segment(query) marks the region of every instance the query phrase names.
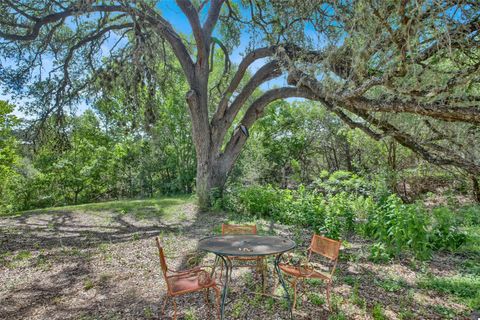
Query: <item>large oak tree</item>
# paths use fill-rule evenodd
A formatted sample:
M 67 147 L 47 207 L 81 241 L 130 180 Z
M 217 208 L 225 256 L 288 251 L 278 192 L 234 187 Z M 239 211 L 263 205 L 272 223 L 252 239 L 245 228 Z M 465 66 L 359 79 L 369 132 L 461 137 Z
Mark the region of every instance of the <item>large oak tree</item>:
M 177 0 L 169 8 L 181 11 L 191 30 L 190 34 L 182 34 L 168 10 L 160 1 L 146 0 L 129 1 L 91 0 L 0 0 L 0 51 L 2 55 L 1 77 L 3 85 L 20 95 L 34 97 L 30 108 L 36 110 L 39 120 L 54 116 L 61 120 L 64 108 L 97 91 L 99 81 L 105 81 L 123 65 L 134 66 L 136 71 L 124 75 L 136 89 L 135 81 L 156 84 L 148 86 L 152 94 L 161 89 L 161 79 L 155 79 L 146 62 L 157 59 L 176 59 L 190 88 L 185 95 L 188 104 L 197 159 L 197 192 L 201 205 L 207 205 L 211 188 L 223 188 L 230 171 L 248 138 L 248 131 L 272 101 L 293 97 L 311 99 L 319 102 L 353 128 L 359 128 L 375 139 L 390 136 L 433 164 L 455 166 L 468 172 L 475 181 L 480 171 L 478 140 L 480 119 L 480 95 L 479 82 L 480 52 L 479 47 L 480 5 L 479 1 L 373 1 L 241 0 Z M 224 57 L 223 75 L 212 78 L 213 58 Z M 284 85 L 264 90 L 258 95 L 259 87 L 276 78 L 286 80 Z M 242 60 L 233 66 L 230 60 L 234 49 L 240 47 L 244 52 Z M 249 44 L 239 41 L 249 35 Z

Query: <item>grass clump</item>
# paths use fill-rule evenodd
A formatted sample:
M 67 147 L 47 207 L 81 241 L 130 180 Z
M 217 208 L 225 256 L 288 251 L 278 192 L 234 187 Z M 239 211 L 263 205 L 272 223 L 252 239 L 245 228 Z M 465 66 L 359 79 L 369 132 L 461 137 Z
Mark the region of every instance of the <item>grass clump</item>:
M 94 288 L 94 282 L 90 279 L 86 279 L 84 282 L 84 290 L 87 291 L 93 288 Z
M 386 320 L 388 319 L 385 314 L 382 305 L 378 304 L 375 304 L 372 310 L 372 318 L 375 320 Z
M 420 288 L 432 290 L 440 293 L 449 294 L 464 304 L 475 310 L 480 309 L 480 277 L 471 275 L 460 276 L 448 277 L 436 277 L 430 276 L 420 280 L 418 284 Z
M 401 290 L 402 288 L 406 287 L 406 282 L 402 279 L 385 279 L 383 280 L 374 280 L 374 283 L 378 286 L 384 289 L 385 291 L 390 292 L 397 292 Z

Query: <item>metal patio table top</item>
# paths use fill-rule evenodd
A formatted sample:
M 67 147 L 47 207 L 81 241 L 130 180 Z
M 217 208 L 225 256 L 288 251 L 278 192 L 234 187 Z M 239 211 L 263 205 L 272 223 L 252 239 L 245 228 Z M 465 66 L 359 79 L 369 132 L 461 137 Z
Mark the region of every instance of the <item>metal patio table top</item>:
M 285 238 L 274 236 L 246 235 L 227 235 L 223 236 L 214 236 L 201 239 L 198 244 L 198 249 L 219 255 L 228 256 L 243 256 L 247 257 L 252 256 L 263 256 L 279 254 L 293 249 L 297 246 L 294 241 Z
M 232 263 L 230 257 L 238 257 L 236 256 L 250 257 L 276 255 L 274 263 L 275 270 L 284 289 L 285 295 L 289 308 L 290 318 L 293 319 L 292 308 L 287 286 L 280 271 L 279 264 L 282 254 L 295 248 L 297 244 L 292 240 L 276 236 L 246 235 L 226 235 L 222 236 L 215 236 L 204 238 L 199 240 L 197 249 L 208 252 L 214 253 L 217 257 L 223 261 L 225 268 L 225 280 L 223 284 L 223 289 L 221 307 L 221 319 L 223 320 L 225 316 L 225 303 L 228 290 L 229 279 L 232 271 Z

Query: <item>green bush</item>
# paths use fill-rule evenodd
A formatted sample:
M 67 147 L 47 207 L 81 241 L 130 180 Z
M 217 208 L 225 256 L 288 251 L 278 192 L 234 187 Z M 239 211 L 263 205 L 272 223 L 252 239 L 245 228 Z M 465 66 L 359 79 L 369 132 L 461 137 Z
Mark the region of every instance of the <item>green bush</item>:
M 453 212 L 445 207 L 441 207 L 433 210 L 434 222 L 435 220 L 430 236 L 430 241 L 434 250 L 445 250 L 454 251 L 466 242 L 467 236 L 465 233 L 460 231 L 457 225 L 457 221 Z
M 374 243 L 370 248 L 370 254 L 369 259 L 372 261 L 377 263 L 382 262 L 388 262 L 391 258 L 390 254 L 383 243 Z
M 387 248 L 393 255 L 397 255 L 404 250 L 411 250 L 418 258 L 426 258 L 430 256 L 430 248 L 428 227 L 430 223 L 430 219 L 423 208 L 417 205 L 409 205 L 403 204 L 402 200 L 395 195 L 391 195 L 385 199 L 380 200 L 379 204 L 376 211 L 369 215 L 363 229 L 365 235 L 375 239 L 385 244 Z
M 457 214 L 457 218 L 462 225 L 467 226 L 480 226 L 480 205 L 476 204 L 478 205 L 473 205 L 467 206 L 460 208 L 460 209 Z
M 326 194 L 335 194 L 343 192 L 347 192 L 350 194 L 360 194 L 365 195 L 370 194 L 372 190 L 372 186 L 363 178 L 359 176 L 354 173 L 347 171 L 339 170 L 334 172 L 330 174 L 329 172 L 324 170 L 320 173 L 319 178 L 314 181 L 314 186 L 317 191 Z
M 411 251 L 417 258 L 426 259 L 430 257 L 432 250 L 457 250 L 466 240 L 466 235 L 459 230 L 457 221 L 453 212 L 447 209 L 435 209 L 432 214 L 419 204 L 406 204 L 396 195 L 381 197 L 377 200 L 372 196 L 348 193 L 344 191 L 327 194 L 301 186 L 297 190 L 279 189 L 267 184 L 267 186 L 232 186 L 224 195 L 222 203 L 226 210 L 243 214 L 270 219 L 286 224 L 300 226 L 335 239 L 339 239 L 353 232 L 359 232 L 364 236 L 375 240 L 376 244 L 372 246 L 371 259 L 375 261 L 384 261 L 405 251 Z M 343 171 L 341 177 L 346 176 Z
M 315 228 L 329 237 L 337 239 L 341 236 L 351 232 L 354 232 L 357 220 L 363 216 L 367 215 L 369 210 L 372 210 L 373 201 L 371 197 L 356 196 L 348 194 L 345 192 L 327 197 L 326 205 L 324 210 L 325 214 L 323 225 L 316 226 Z

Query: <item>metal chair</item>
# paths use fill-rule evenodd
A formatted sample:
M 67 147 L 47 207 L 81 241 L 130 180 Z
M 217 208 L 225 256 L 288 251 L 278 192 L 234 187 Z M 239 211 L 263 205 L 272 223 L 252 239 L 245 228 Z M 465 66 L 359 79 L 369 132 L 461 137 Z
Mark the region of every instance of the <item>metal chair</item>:
M 330 292 L 333 281 L 333 275 L 337 264 L 341 242 L 318 235 L 313 235 L 310 246 L 307 250 L 308 254 L 306 263 L 298 265 L 293 265 L 286 263 L 280 263 L 279 268 L 288 276 L 292 278 L 290 282 L 294 289 L 294 294 L 293 309 L 295 309 L 297 297 L 297 286 L 298 282 L 307 279 L 319 279 L 326 282 L 326 293 L 329 310 L 331 311 L 330 296 Z M 311 262 L 312 252 L 328 259 L 330 266 L 326 271 L 319 269 L 324 265 L 319 265 Z
M 256 265 L 238 265 L 235 267 L 243 267 L 256 268 L 257 273 L 261 274 L 262 286 L 262 290 L 265 291 L 265 273 L 266 265 L 264 257 L 255 257 L 233 256 L 227 257 L 232 261 L 252 262 L 256 262 Z M 257 229 L 256 225 L 242 225 L 222 224 L 222 235 L 257 235 Z M 220 275 L 223 271 L 223 264 L 221 264 L 221 268 Z
M 189 293 L 205 290 L 205 299 L 207 304 L 209 305 L 208 294 L 210 288 L 214 290 L 216 299 L 217 313 L 218 318 L 220 319 L 220 290 L 217 286 L 215 279 L 212 278 L 209 273 L 200 267 L 181 271 L 174 271 L 169 269 L 167 265 L 163 249 L 161 245 L 158 237 L 156 237 L 156 242 L 159 252 L 160 264 L 167 287 L 167 291 L 161 313 L 162 318 L 168 299 L 171 297 L 173 301 L 174 311 L 173 320 L 177 319 L 177 305 L 175 299 L 177 296 Z

